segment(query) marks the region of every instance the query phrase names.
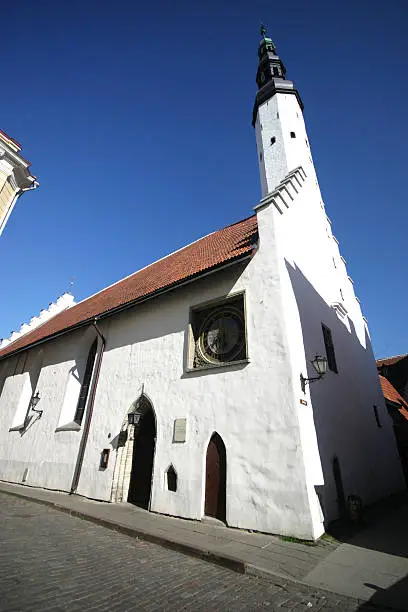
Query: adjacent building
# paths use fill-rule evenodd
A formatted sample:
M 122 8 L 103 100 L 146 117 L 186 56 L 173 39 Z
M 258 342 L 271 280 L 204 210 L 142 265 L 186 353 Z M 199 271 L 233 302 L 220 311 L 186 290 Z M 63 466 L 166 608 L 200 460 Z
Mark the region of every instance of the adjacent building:
M 119 503 L 129 501 L 156 512 L 199 520 L 206 514 L 224 520 L 229 526 L 312 539 L 322 535 L 326 523 L 340 516 L 349 494 L 360 495 L 366 504 L 404 487 L 392 426 L 381 391 L 367 327 L 320 192 L 303 117 L 303 103 L 293 83 L 286 78 L 286 70 L 274 44 L 263 29 L 258 51 L 257 92 L 253 116 L 263 197 L 251 216 L 198 240 L 58 314 L 0 349 L 0 479 L 75 493 L 92 498 Z M 317 374 L 312 364 L 328 369 L 324 375 Z
M 36 188 L 38 184 L 35 176 L 31 175 L 29 168 L 31 164 L 20 155 L 21 147 L 16 141 L 0 130 L 0 236 L 19 197 L 26 191 Z

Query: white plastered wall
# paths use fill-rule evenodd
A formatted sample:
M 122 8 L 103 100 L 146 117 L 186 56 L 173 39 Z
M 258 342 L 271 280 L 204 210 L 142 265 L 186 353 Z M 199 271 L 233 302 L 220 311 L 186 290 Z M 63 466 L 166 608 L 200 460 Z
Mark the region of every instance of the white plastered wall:
M 258 213 L 261 237 L 273 226 L 278 247 L 282 292 L 293 374 L 297 387 L 297 401 L 311 505 L 314 509 L 315 488 L 321 495 L 326 522 L 338 516 L 337 494 L 333 478 L 332 461 L 334 454 L 339 458 L 346 495 L 357 494 L 367 503 L 403 488 L 402 474 L 391 424 L 379 385 L 375 362 L 366 325 L 349 276 L 325 211 L 314 169 L 303 118 L 295 96 L 279 94 L 259 108 L 257 124 L 257 144 L 264 149 L 263 159 L 264 189 L 273 190 L 287 173 L 299 166 L 306 172 L 306 180 L 292 201 L 287 197 L 288 207 L 270 205 Z M 316 376 L 310 361 L 316 354 L 325 354 L 321 323 L 331 328 L 339 373 L 328 372 L 324 378 L 308 387 L 305 396 L 301 392 L 298 376 Z M 378 428 L 374 417 L 373 404 L 378 407 L 382 427 Z M 272 135 L 276 136 L 276 142 L 267 150 Z M 290 137 L 290 131 L 295 131 L 296 139 Z M 299 402 L 303 399 L 308 405 Z

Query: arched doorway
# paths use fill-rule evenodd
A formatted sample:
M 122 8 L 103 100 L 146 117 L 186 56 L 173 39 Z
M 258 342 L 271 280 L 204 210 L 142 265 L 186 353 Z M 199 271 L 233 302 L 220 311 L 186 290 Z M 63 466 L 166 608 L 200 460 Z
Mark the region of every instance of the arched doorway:
M 214 517 L 225 522 L 226 514 L 226 453 L 225 446 L 220 436 L 216 433 L 214 433 L 208 445 L 206 457 L 206 473 L 205 496 L 205 515 Z
M 144 508 L 148 509 L 150 500 L 156 435 L 156 427 L 155 418 L 151 404 L 144 395 L 139 401 L 137 411 L 142 413 L 139 423 L 135 426 L 131 475 L 130 480 L 128 496 L 128 501 Z

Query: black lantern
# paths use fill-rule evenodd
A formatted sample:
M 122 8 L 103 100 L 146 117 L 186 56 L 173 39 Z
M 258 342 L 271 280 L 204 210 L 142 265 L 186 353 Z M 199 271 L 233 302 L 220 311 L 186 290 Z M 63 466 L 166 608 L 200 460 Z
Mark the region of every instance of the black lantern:
M 303 377 L 303 373 L 300 376 L 301 387 L 304 394 L 305 392 L 306 384 L 310 384 L 310 383 L 315 381 L 321 379 L 327 371 L 328 363 L 326 357 L 316 355 L 311 362 L 318 375 L 317 377 L 307 378 Z
M 42 415 L 43 411 L 44 410 L 37 410 L 36 407 L 41 398 L 40 398 L 38 390 L 37 393 L 31 397 L 30 404 L 30 406 L 29 406 L 31 410 L 41 415 Z
M 128 424 L 137 426 L 139 423 L 142 415 L 139 413 L 134 412 L 130 412 L 129 414 L 128 412 Z

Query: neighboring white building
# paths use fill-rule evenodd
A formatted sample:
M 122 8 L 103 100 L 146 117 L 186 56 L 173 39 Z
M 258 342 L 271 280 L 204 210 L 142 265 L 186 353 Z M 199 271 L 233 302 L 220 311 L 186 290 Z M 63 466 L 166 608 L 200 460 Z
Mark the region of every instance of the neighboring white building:
M 29 169 L 30 163 L 20 155 L 21 147 L 16 141 L 0 130 L 0 235 L 2 234 L 9 217 L 18 199 L 24 192 L 36 188 L 38 184 L 36 177 L 32 176 Z
M 404 487 L 391 421 L 383 400 L 366 324 L 324 208 L 310 152 L 299 94 L 288 79 L 271 40 L 264 33 L 259 48 L 258 87 L 254 116 L 263 197 L 251 217 L 205 237 L 62 312 L 0 350 L 0 479 L 77 493 L 92 498 L 116 502 L 131 501 L 156 512 L 200 520 L 205 513 L 225 520 L 229 526 L 315 539 L 323 533 L 325 523 L 338 517 L 349 494 L 357 494 L 366 504 Z M 329 371 L 318 381 L 302 384 L 301 377 L 316 377 L 311 362 L 315 355 L 327 356 Z

